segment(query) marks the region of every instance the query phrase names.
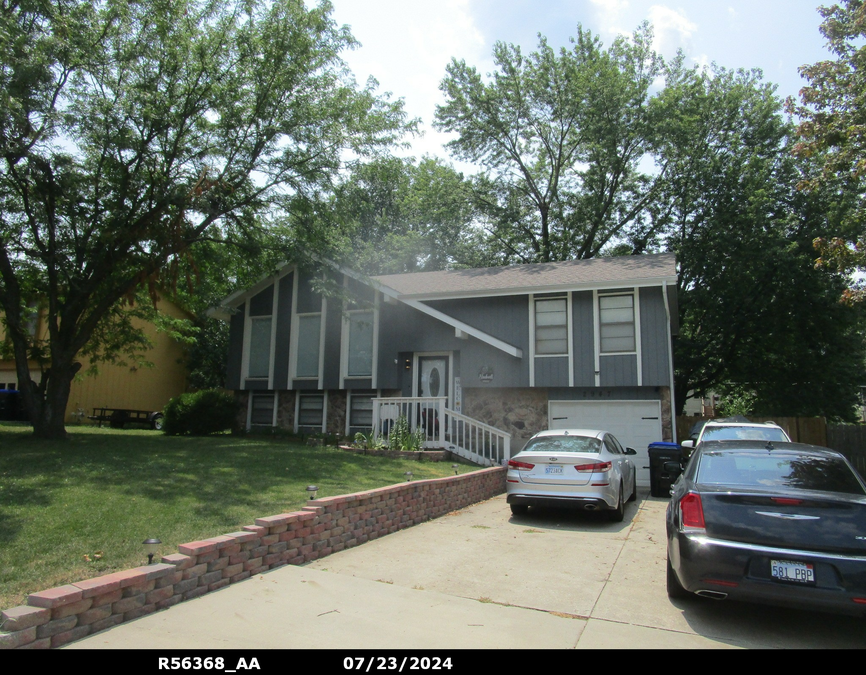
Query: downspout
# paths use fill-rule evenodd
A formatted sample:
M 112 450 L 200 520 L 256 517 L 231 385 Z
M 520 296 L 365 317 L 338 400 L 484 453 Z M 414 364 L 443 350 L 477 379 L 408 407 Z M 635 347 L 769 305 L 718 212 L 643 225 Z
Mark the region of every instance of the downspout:
M 673 356 L 672 349 L 671 318 L 667 292 L 667 281 L 663 279 L 663 298 L 667 321 L 666 324 L 668 353 L 670 368 L 670 399 L 671 413 L 672 435 L 672 441 L 677 443 L 677 434 L 675 404 Z

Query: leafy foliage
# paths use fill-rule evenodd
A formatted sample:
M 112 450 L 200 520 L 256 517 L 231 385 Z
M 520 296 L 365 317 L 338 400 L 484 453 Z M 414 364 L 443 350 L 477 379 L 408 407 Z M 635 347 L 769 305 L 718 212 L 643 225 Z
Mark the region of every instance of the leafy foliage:
M 169 435 L 207 435 L 230 430 L 236 425 L 238 406 L 233 393 L 211 389 L 190 393 L 186 393 L 171 399 L 164 408 L 164 432 Z
M 190 260 L 199 241 L 238 242 L 253 240 L 281 208 L 291 208 L 303 227 L 305 206 L 327 187 L 348 154 L 358 157 L 394 143 L 408 129 L 401 103 L 377 97 L 373 83 L 358 89 L 339 54 L 356 43 L 348 31 L 333 24 L 327 1 L 309 10 L 301 0 L 272 3 L 261 0 L 159 0 L 143 3 L 109 0 L 101 3 L 56 1 L 0 4 L 0 183 L 0 307 L 17 364 L 19 380 L 37 435 L 61 436 L 70 380 L 80 367 L 75 357 L 82 353 L 110 359 L 137 340 L 119 303 L 143 287 L 154 289 L 177 264 Z M 28 308 L 43 302 L 48 330 L 42 378 L 31 378 L 26 359 L 33 347 L 25 324 Z
M 799 187 L 810 191 L 821 190 L 834 194 L 831 212 L 841 213 L 842 219 L 833 235 L 819 238 L 815 242 L 821 254 L 823 263 L 847 270 L 866 267 L 866 234 L 863 225 L 866 212 L 866 100 L 866 4 L 860 0 L 843 0 L 838 4 L 818 9 L 824 20 L 820 28 L 830 50 L 837 58 L 803 66 L 799 71 L 810 83 L 801 89 L 801 105 L 789 99 L 788 108 L 802 119 L 797 130 L 800 141 L 792 149 L 797 155 L 811 160 L 818 169 L 803 177 Z
M 395 450 L 410 452 L 418 451 L 422 449 L 426 438 L 423 427 L 419 426 L 413 433 L 408 420 L 404 415 L 400 415 L 395 422 L 388 435 L 388 445 L 390 449 Z
M 680 262 L 679 291 L 681 330 L 675 345 L 676 398 L 681 407 L 689 390 L 701 395 L 710 389 L 722 387 L 755 396 L 753 412 L 757 414 L 822 415 L 832 418 L 850 418 L 865 370 L 861 312 L 842 303 L 847 284 L 846 276 L 825 268 L 816 269 L 812 240 L 828 230 L 826 195 L 797 193 L 796 185 L 808 168 L 794 160 L 788 149 L 792 129 L 781 113 L 782 104 L 758 74 L 717 69 L 712 73 L 684 73 L 678 86 L 665 94 L 678 100 L 678 116 L 668 120 L 670 143 L 663 151 L 670 168 L 665 190 L 671 199 L 669 244 Z
M 593 257 L 621 239 L 629 242 L 636 253 L 648 249 L 656 232 L 646 213 L 666 168 L 652 175 L 640 172 L 640 163 L 652 155 L 657 123 L 664 112 L 650 92 L 653 82 L 664 75 L 664 62 L 651 48 L 652 32 L 646 23 L 629 39 L 621 35 L 606 51 L 597 37 L 579 27 L 572 49 L 555 52 L 541 36 L 537 50 L 525 57 L 516 45 L 496 43 L 493 54 L 496 70 L 488 81 L 463 61 L 452 61 L 440 86 L 447 102 L 436 110 L 436 127 L 458 135 L 448 146 L 455 157 L 478 164 L 484 171 L 472 181 L 472 197 L 489 233 L 490 244 L 506 252 L 504 261 L 536 262 Z

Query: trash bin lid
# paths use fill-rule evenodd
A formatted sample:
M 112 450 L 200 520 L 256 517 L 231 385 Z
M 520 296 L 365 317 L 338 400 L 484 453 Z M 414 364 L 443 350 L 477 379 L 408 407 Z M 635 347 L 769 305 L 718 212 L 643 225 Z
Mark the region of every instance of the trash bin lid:
M 674 442 L 653 442 L 648 445 L 648 449 L 666 449 L 679 450 L 681 449 L 679 444 Z

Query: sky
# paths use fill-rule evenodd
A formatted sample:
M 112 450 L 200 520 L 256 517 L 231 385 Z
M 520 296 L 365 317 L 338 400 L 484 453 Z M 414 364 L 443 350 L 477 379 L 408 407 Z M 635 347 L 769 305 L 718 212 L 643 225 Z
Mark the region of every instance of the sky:
M 333 0 L 333 19 L 339 24 L 347 24 L 362 47 L 343 55 L 360 84 L 373 75 L 383 91 L 404 99 L 409 116 L 422 119 L 423 137 L 414 139 L 407 154 L 419 157 L 425 154 L 449 158 L 443 144 L 450 138 L 432 128 L 435 106 L 444 102 L 438 88 L 450 58 L 463 59 L 484 74 L 493 71 L 492 49 L 496 40 L 519 45 L 525 53 L 536 49 L 539 32 L 556 49 L 567 45 L 578 24 L 598 35 L 606 46 L 619 34 L 630 35 L 645 20 L 654 26 L 656 50 L 668 59 L 682 48 L 689 65 L 715 64 L 730 69 L 759 68 L 767 81 L 777 85 L 779 97 L 796 96 L 804 83 L 797 70 L 800 66 L 831 58 L 819 29 L 818 0 L 681 0 L 667 3 L 650 0 Z

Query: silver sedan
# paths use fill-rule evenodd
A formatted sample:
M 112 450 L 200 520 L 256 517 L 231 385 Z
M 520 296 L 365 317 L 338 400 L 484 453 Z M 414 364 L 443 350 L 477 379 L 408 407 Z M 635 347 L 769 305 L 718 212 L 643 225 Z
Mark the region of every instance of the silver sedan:
M 609 512 L 611 520 L 618 522 L 624 518 L 624 501 L 633 501 L 636 497 L 636 478 L 634 462 L 628 457 L 636 454 L 635 449 L 623 447 L 611 433 L 598 430 L 574 429 L 541 431 L 531 438 L 522 451 L 509 460 L 507 476 L 507 500 L 513 514 L 526 514 L 529 506 L 574 507 L 590 511 L 605 510 Z

